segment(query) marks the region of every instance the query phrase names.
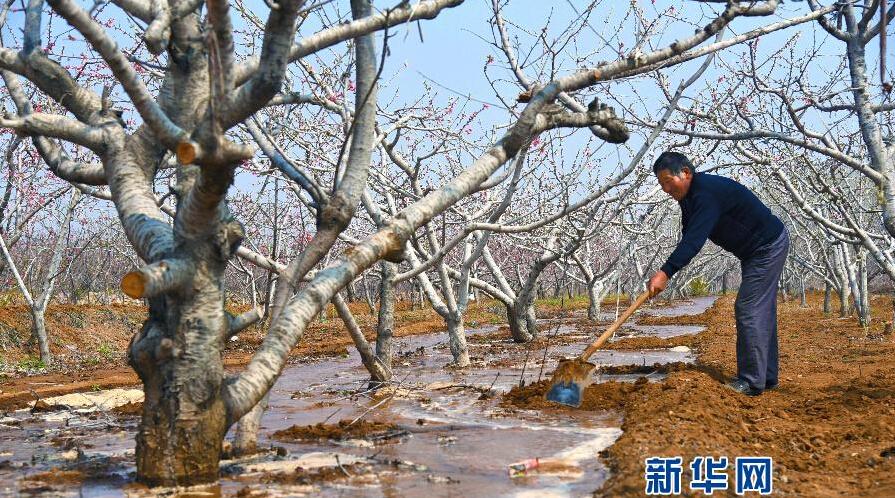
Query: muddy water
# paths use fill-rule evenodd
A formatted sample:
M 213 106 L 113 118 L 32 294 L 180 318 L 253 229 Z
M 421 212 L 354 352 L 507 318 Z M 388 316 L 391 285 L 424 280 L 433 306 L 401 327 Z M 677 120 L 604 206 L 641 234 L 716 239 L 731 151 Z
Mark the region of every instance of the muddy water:
M 657 316 L 666 316 L 671 317 L 676 316 L 695 315 L 700 314 L 711 308 L 717 298 L 714 296 L 706 296 L 704 297 L 696 297 L 686 301 L 676 302 L 673 306 L 652 308 L 647 309 L 646 313 Z
M 247 496 L 262 490 L 269 496 L 574 496 L 588 495 L 606 479 L 607 471 L 596 455 L 620 435 L 617 412 L 521 411 L 499 407 L 496 395 L 521 382 L 532 382 L 550 375 L 559 358 L 577 355 L 591 337 L 568 325 L 544 322 L 544 334 L 555 334 L 557 345 L 535 350 L 514 344 L 487 328 L 469 331 L 472 368 L 461 371 L 444 369 L 450 358 L 444 335 L 436 334 L 397 340 L 394 385 L 377 394 L 366 391 L 368 377 L 355 353 L 333 360 L 293 365 L 286 369 L 270 394 L 270 407 L 262 422 L 262 447 L 279 447 L 248 460 L 223 462 L 220 485 L 191 491 L 190 496 Z M 13 412 L 0 420 L 0 495 L 95 496 L 143 496 L 149 493 L 133 482 L 133 441 L 137 418 L 111 415 L 107 406 L 134 400 L 134 392 L 113 391 L 98 393 L 86 403 L 70 398 L 46 401 L 57 410 L 49 413 Z M 273 432 L 296 425 L 328 424 L 359 419 L 395 424 L 396 430 L 364 440 L 295 442 L 270 439 Z M 686 350 L 648 350 L 644 351 L 599 351 L 592 360 L 605 365 L 648 364 L 693 360 Z M 699 313 L 713 302 L 707 299 L 646 312 L 665 315 Z M 695 332 L 685 327 L 632 327 L 628 333 L 666 337 Z M 544 465 L 518 476 L 510 476 L 507 465 L 536 457 Z M 316 469 L 329 469 L 337 478 L 314 477 Z M 296 467 L 312 473 L 310 478 L 296 479 Z M 602 375 L 598 381 L 636 378 Z

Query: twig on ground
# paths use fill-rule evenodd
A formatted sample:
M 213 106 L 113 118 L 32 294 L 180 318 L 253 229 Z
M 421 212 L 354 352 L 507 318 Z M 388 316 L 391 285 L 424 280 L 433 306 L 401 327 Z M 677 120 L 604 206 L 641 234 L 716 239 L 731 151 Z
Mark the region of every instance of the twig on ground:
M 398 384 L 395 388 L 395 390 L 392 394 L 370 407 L 366 410 L 360 415 L 347 425 L 345 427 L 346 429 L 351 426 L 364 417 L 370 412 L 376 408 L 389 401 L 395 397 L 406 379 L 410 375 L 410 371 Z
M 337 409 L 322 421 L 321 424 L 325 424 L 325 423 L 342 410 L 341 406 L 340 408 Z
M 335 457 L 336 462 L 339 469 L 348 477 L 352 477 L 352 474 L 351 474 L 344 468 L 340 462 L 338 454 L 336 454 Z
M 412 433 L 408 430 L 400 428 L 396 430 L 387 431 L 383 433 L 369 436 L 366 437 L 367 440 L 374 441 L 383 441 L 402 437 L 407 436 Z
M 522 371 L 520 375 L 519 384 L 518 384 L 520 388 L 524 387 L 525 385 L 524 381 L 524 377 L 531 349 L 531 345 L 532 339 L 526 345 L 526 354 L 524 362 Z
M 550 342 L 552 338 L 556 336 L 561 325 L 561 322 L 558 322 L 552 334 L 547 336 L 547 338 L 540 368 L 538 378 L 538 382 L 542 381 L 541 380 Z
M 490 385 L 488 389 L 490 392 L 493 388 L 493 387 L 498 379 L 500 375 L 500 374 L 499 370 L 496 374 L 494 379 Z

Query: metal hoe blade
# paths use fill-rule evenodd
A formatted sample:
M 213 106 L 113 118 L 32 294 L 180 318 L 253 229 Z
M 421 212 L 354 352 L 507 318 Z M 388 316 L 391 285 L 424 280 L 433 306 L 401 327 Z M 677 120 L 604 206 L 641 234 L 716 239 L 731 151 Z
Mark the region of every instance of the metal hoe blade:
M 566 383 L 560 382 L 553 385 L 546 396 L 547 400 L 577 408 L 581 403 L 581 388 L 576 382 L 570 382 Z
M 546 395 L 547 400 L 577 408 L 581 405 L 584 391 L 592 382 L 592 374 L 596 368 L 595 364 L 577 358 L 561 360 L 554 374 L 551 386 Z

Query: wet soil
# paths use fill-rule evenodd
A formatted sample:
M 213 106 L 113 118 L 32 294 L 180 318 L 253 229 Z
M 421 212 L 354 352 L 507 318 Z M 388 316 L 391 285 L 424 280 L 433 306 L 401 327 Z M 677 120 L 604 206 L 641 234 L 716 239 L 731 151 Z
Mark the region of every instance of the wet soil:
M 633 337 L 620 337 L 604 345 L 603 349 L 608 350 L 631 350 L 650 349 L 669 348 L 683 346 L 692 348 L 697 341 L 697 335 L 683 335 L 665 339 L 660 337 L 645 337 L 641 336 Z M 672 324 L 663 324 L 667 326 Z
M 372 421 L 360 420 L 355 421 L 344 419 L 335 424 L 327 424 L 321 423 L 303 426 L 295 425 L 287 429 L 274 432 L 272 436 L 276 440 L 298 441 L 331 440 L 340 440 L 364 438 L 389 432 L 397 429 L 396 425 Z
M 116 414 L 122 416 L 139 416 L 142 412 L 143 406 L 143 402 L 130 402 L 128 403 L 114 407 L 111 411 Z
M 644 376 L 632 383 L 611 381 L 589 386 L 585 390 L 581 405 L 579 409 L 587 411 L 622 410 L 630 397 L 639 395 L 648 381 Z M 523 387 L 515 387 L 502 398 L 502 405 L 506 407 L 512 407 L 530 410 L 565 410 L 554 402 L 546 401 L 545 394 L 549 389 L 551 384 L 551 380 L 545 380 Z
M 189 496 L 256 496 L 260 489 L 269 496 L 431 496 L 504 495 L 520 492 L 541 495 L 584 495 L 600 485 L 607 471 L 596 455 L 619 437 L 619 418 L 607 411 L 566 414 L 498 406 L 499 394 L 518 384 L 530 384 L 553 369 L 558 359 L 579 352 L 589 336 L 565 325 L 554 339 L 529 346 L 515 344 L 493 326 L 467 328 L 473 367 L 466 369 L 445 369 L 451 357 L 443 330 L 433 334 L 410 334 L 395 341 L 395 383 L 373 393 L 368 390 L 369 377 L 352 347 L 348 355 L 290 363 L 270 393 L 270 410 L 264 415 L 258 453 L 222 461 L 221 480 L 214 486 L 188 490 Z M 184 490 L 150 490 L 134 482 L 134 438 L 142 406 L 131 390 L 113 392 L 86 388 L 75 397 L 44 398 L 45 405 L 69 405 L 57 411 L 32 413 L 27 408 L 0 416 L 0 458 L 10 459 L 7 469 L 0 466 L 0 493 L 66 496 L 154 496 L 158 493 L 184 495 Z M 646 364 L 683 356 L 660 352 L 607 356 L 603 362 Z M 68 472 L 83 472 L 84 480 L 66 485 L 42 479 L 53 468 Z M 531 458 L 539 458 L 543 465 L 520 476 L 508 476 L 508 465 Z M 358 420 L 356 429 L 333 421 Z M 547 319 L 541 328 L 547 333 L 556 325 Z M 299 436 L 293 439 L 275 438 L 277 432 Z
M 517 345 L 495 327 L 468 330 L 472 367 L 464 370 L 443 369 L 450 356 L 443 334 L 407 334 L 397 349 L 395 384 L 375 395 L 366 391 L 368 378 L 351 347 L 349 357 L 327 357 L 326 361 L 301 361 L 288 366 L 272 392 L 270 409 L 263 422 L 262 446 L 275 443 L 277 449 L 252 458 L 266 470 L 250 472 L 248 464 L 233 463 L 212 493 L 227 496 L 299 496 L 491 496 L 502 495 L 551 496 L 643 496 L 643 459 L 653 456 L 682 456 L 687 463 L 696 455 L 774 457 L 774 494 L 789 496 L 895 496 L 895 345 L 878 319 L 866 331 L 852 318 L 825 317 L 820 310 L 822 297 L 814 295 L 805 309 L 796 302 L 780 302 L 781 387 L 755 399 L 726 390 L 721 381 L 735 373 L 733 296 L 722 297 L 710 310 L 683 317 L 637 315 L 636 324 L 624 329 L 591 360 L 600 366 L 579 410 L 547 403 L 543 396 L 558 359 L 576 355 L 611 319 L 594 324 L 582 318 L 581 310 L 558 309 L 541 324 L 542 336 L 530 345 Z M 141 405 L 134 401 L 115 418 L 89 412 L 51 427 L 35 417 L 62 417 L 67 411 L 53 411 L 4 420 L 19 437 L 1 450 L 15 452 L 16 465 L 28 461 L 30 466 L 13 474 L 42 477 L 18 481 L 16 492 L 40 495 L 77 487 L 79 471 L 87 478 L 81 489 L 88 496 L 121 496 L 123 486 L 133 491 L 133 436 Z M 520 476 L 507 476 L 507 465 L 537 457 L 543 465 Z M 708 329 L 698 334 L 657 327 L 702 324 Z M 342 458 L 338 464 L 304 465 L 315 451 L 323 459 Z M 71 485 L 43 481 L 55 467 Z M 392 431 L 410 432 L 383 445 L 377 435 Z M 874 310 L 890 310 L 890 299 L 878 298 Z M 689 492 L 690 469 L 684 463 L 683 492 Z M 57 437 L 52 449 L 40 448 L 49 435 Z M 357 418 L 357 429 L 346 425 Z
M 883 334 L 883 320 L 877 320 L 865 331 L 854 318 L 839 319 L 822 314 L 822 295 L 813 295 L 804 309 L 797 301 L 778 303 L 781 373 L 780 388 L 751 398 L 726 389 L 720 381 L 736 373 L 735 346 L 734 296 L 721 297 L 712 308 L 697 316 L 644 318 L 639 324 L 704 324 L 707 330 L 691 338 L 689 344 L 697 352 L 697 363 L 647 367 L 634 365 L 607 369 L 614 373 L 654 371 L 668 376 L 660 382 L 639 382 L 631 386 L 610 382 L 590 386 L 585 392 L 584 411 L 618 407 L 624 418 L 621 437 L 603 453 L 612 474 L 595 496 L 642 496 L 644 489 L 644 459 L 653 456 L 682 456 L 685 463 L 682 483 L 691 479 L 688 463 L 695 456 L 771 456 L 774 460 L 774 493 L 786 496 L 824 497 L 829 496 L 895 497 L 895 343 Z M 502 402 L 517 407 L 545 408 L 544 393 L 548 385 L 543 382 L 511 391 Z M 889 298 L 874 299 L 875 309 L 890 309 Z M 727 496 L 735 496 L 732 484 Z M 575 410 L 554 406 L 552 410 Z
M 55 363 L 49 368 L 34 368 L 34 347 L 28 344 L 31 324 L 28 309 L 21 305 L 0 306 L 0 349 L 4 352 L 0 364 L 0 412 L 21 408 L 39 399 L 73 393 L 140 385 L 139 378 L 126 363 L 125 352 L 132 335 L 139 327 L 145 317 L 146 308 L 135 304 L 113 304 L 109 305 L 50 305 L 47 314 L 47 325 Z M 309 326 L 301 342 L 290 353 L 297 361 L 315 361 L 320 359 L 346 356 L 354 345 L 341 322 L 330 309 L 327 320 L 318 320 Z M 396 303 L 396 323 L 394 336 L 400 338 L 442 331 L 445 323 L 432 309 L 412 309 L 408 302 Z M 239 334 L 239 340 L 228 342 L 224 359 L 225 367 L 232 371 L 247 364 L 255 350 L 261 343 L 265 329 L 256 324 Z M 493 302 L 472 303 L 466 322 L 469 328 L 506 321 L 499 315 L 500 309 Z M 370 313 L 366 303 L 356 302 L 349 305 L 368 340 L 374 339 L 376 317 Z M 247 311 L 246 307 L 235 306 L 229 311 L 236 313 Z
M 334 483 L 340 481 L 346 481 L 352 478 L 373 472 L 373 466 L 362 464 L 350 464 L 333 467 L 324 467 L 312 469 L 297 468 L 294 472 L 283 474 L 274 474 L 266 476 L 261 479 L 262 483 L 295 484 L 310 485 L 315 484 Z
M 30 475 L 25 477 L 24 480 L 29 481 L 39 481 L 48 484 L 71 484 L 81 482 L 85 476 L 81 471 L 72 470 L 53 469 L 49 471 Z

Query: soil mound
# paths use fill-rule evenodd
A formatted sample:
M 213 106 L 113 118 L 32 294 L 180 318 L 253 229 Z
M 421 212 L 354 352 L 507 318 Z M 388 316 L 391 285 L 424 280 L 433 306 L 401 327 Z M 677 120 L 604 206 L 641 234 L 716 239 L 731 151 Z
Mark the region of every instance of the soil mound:
M 130 402 L 113 408 L 111 411 L 117 415 L 126 416 L 137 416 L 142 415 L 143 403 L 138 401 L 139 402 Z
M 330 483 L 348 479 L 366 474 L 371 471 L 371 466 L 363 464 L 348 464 L 335 467 L 325 467 L 310 469 L 297 468 L 294 472 L 285 474 L 273 474 L 262 477 L 261 481 L 267 483 L 310 485 L 318 485 L 324 483 Z
M 591 411 L 604 410 L 618 410 L 623 409 L 629 396 L 642 390 L 643 386 L 649 382 L 643 378 L 633 383 L 612 381 L 588 386 L 585 390 L 580 408 L 573 408 L 547 400 L 545 396 L 551 385 L 551 380 L 546 380 L 523 387 L 515 387 L 502 398 L 501 405 L 508 408 L 516 408 L 534 410 L 587 410 Z
M 359 420 L 353 424 L 348 420 L 342 420 L 335 424 L 319 424 L 303 426 L 296 425 L 289 428 L 275 432 L 272 437 L 280 440 L 289 441 L 311 441 L 323 439 L 330 440 L 360 439 L 370 436 L 398 430 L 396 425 L 372 421 Z
M 792 496 L 895 496 L 895 362 L 895 344 L 870 339 L 883 324 L 875 321 L 868 332 L 862 329 L 854 318 L 840 319 L 822 315 L 819 296 L 814 295 L 806 308 L 795 302 L 779 302 L 778 329 L 780 340 L 780 387 L 756 397 L 743 396 L 726 388 L 721 380 L 736 373 L 736 336 L 732 296 L 721 297 L 714 307 L 697 317 L 707 325 L 707 331 L 696 335 L 697 365 L 665 368 L 669 375 L 663 382 L 643 384 L 624 401 L 623 434 L 615 444 L 603 452 L 613 475 L 596 496 L 641 496 L 644 488 L 644 459 L 653 456 L 683 456 L 683 484 L 691 480 L 689 461 L 700 455 L 727 456 L 732 463 L 727 471 L 733 483 L 733 458 L 741 456 L 769 456 L 773 458 L 774 493 Z M 693 317 L 674 317 L 661 320 L 664 324 L 698 323 Z

